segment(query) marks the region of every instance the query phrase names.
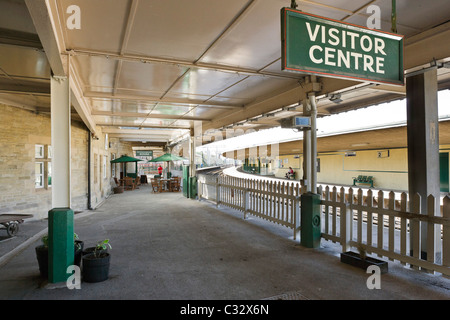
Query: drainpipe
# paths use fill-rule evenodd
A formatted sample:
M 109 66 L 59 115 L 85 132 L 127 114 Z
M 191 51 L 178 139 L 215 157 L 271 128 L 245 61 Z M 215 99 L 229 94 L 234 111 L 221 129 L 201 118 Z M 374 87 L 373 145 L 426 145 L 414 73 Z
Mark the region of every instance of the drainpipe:
M 296 9 L 298 6 L 296 2 L 296 0 L 291 0 L 291 6 L 289 6 L 293 9 Z
M 303 184 L 306 188 L 307 193 L 312 191 L 311 186 L 311 171 L 312 173 L 311 166 L 311 132 L 310 128 L 304 128 L 303 131 Z M 307 103 L 307 101 L 303 101 L 303 115 L 310 116 L 310 104 Z
M 311 169 L 311 193 L 317 193 L 317 133 L 316 129 L 317 125 L 317 111 L 316 98 L 315 93 L 310 93 L 309 96 L 311 108 L 311 113 L 310 118 L 311 116 L 310 144 Z
M 88 196 L 87 194 L 88 202 L 88 210 L 94 210 L 92 209 L 91 200 L 91 140 L 92 140 L 91 136 L 91 132 L 88 130 L 88 161 L 87 165 L 88 175 Z

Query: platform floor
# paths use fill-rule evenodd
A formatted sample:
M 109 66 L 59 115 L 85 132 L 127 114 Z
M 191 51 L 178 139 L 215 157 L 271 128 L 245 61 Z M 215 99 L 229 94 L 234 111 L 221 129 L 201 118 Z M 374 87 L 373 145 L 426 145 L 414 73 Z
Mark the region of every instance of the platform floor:
M 145 185 L 136 190 L 112 195 L 96 210 L 83 212 L 75 215 L 75 231 L 88 247 L 108 237 L 112 245 L 110 277 L 107 281 L 95 284 L 82 282 L 80 290 L 69 290 L 65 286 L 53 287 L 40 278 L 34 248 L 40 243 L 40 236 L 46 232 L 46 221 L 24 221 L 17 237 L 0 241 L 0 299 L 116 299 L 185 300 L 262 300 L 266 299 L 315 300 L 365 300 L 450 299 L 450 280 L 438 275 L 431 275 L 421 271 L 412 270 L 394 262 L 389 262 L 389 273 L 381 275 L 381 289 L 368 289 L 366 282 L 369 276 L 365 271 L 340 262 L 338 245 L 322 240 L 321 249 L 310 249 L 300 246 L 298 239 L 294 241 L 291 230 L 256 218 L 243 219 L 242 213 L 226 208 L 217 208 L 213 203 L 184 198 L 182 193 L 169 193 L 153 194 L 150 186 Z

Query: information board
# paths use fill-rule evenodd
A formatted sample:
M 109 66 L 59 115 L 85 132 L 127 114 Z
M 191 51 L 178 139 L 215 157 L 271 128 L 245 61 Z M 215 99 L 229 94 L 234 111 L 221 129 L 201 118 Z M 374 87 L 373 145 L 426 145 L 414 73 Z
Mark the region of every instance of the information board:
M 288 8 L 282 8 L 281 13 L 282 51 L 282 70 L 325 76 L 365 81 L 377 83 L 385 83 L 399 85 L 404 85 L 403 48 L 403 36 L 385 32 L 330 19 Z

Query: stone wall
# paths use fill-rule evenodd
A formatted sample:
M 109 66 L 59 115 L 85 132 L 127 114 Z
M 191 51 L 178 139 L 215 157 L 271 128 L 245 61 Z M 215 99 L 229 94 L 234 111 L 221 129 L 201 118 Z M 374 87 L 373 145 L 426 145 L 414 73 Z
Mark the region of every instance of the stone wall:
M 36 113 L 18 108 L 0 104 L 0 213 L 9 213 L 32 214 L 35 219 L 47 218 L 48 211 L 52 208 L 52 197 L 51 186 L 46 185 L 42 188 L 35 188 L 35 163 L 43 160 L 35 158 L 35 144 L 47 146 L 51 145 L 51 123 L 49 115 Z M 71 208 L 75 211 L 87 210 L 87 177 L 88 131 L 84 124 L 77 121 L 72 120 L 71 133 L 71 175 L 72 203 Z M 51 162 L 51 158 L 46 157 L 43 161 Z

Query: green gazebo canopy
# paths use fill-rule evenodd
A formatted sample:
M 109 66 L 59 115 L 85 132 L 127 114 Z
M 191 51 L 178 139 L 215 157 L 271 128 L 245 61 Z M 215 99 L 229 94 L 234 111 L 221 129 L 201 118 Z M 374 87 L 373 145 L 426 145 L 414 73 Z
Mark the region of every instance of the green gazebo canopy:
M 124 155 L 116 159 L 109 161 L 112 163 L 123 163 L 124 165 L 124 176 L 125 178 L 127 174 L 126 169 L 126 164 L 124 163 L 131 162 L 135 162 L 136 164 L 136 171 L 135 173 L 137 178 L 137 163 L 138 161 L 142 161 L 144 160 L 140 159 Z
M 122 157 L 109 161 L 112 163 L 117 163 L 134 162 L 142 161 L 144 160 L 128 156 L 120 156 Z
M 179 157 L 179 156 L 168 153 L 165 154 L 159 157 L 155 158 L 151 160 L 148 161 L 151 162 L 162 162 L 171 161 L 175 161 L 188 160 L 182 157 Z

